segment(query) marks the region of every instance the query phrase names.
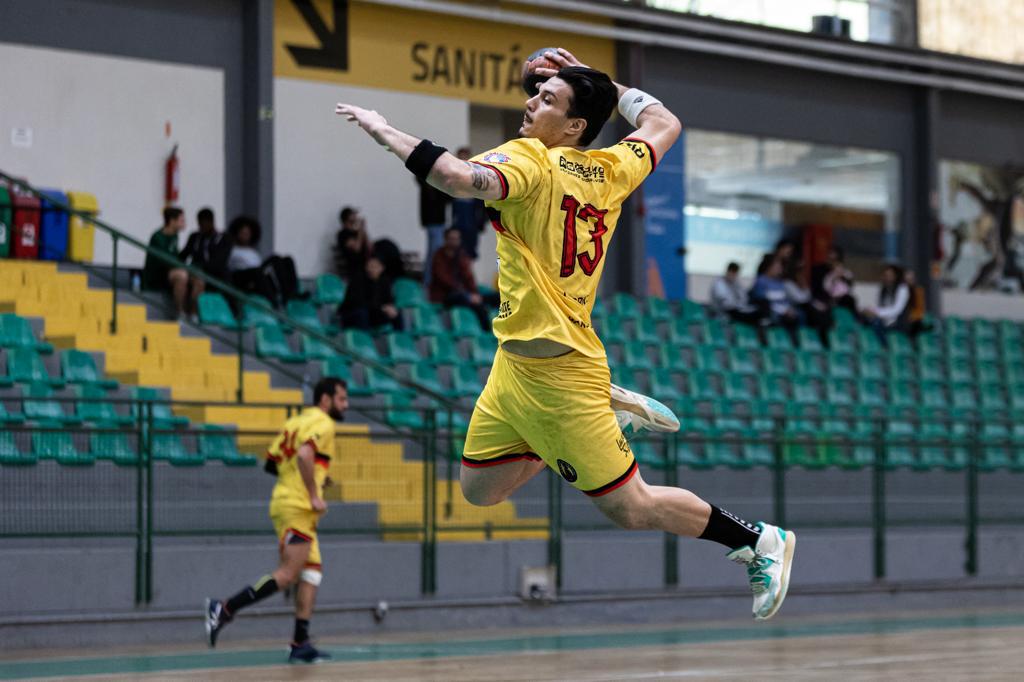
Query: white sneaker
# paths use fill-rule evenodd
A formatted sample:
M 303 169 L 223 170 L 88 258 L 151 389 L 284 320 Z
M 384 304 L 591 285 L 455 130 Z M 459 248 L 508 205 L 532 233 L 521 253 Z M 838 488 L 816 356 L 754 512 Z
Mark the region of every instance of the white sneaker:
M 781 606 L 787 594 L 791 567 L 796 541 L 795 533 L 759 521 L 761 532 L 756 548 L 752 549 L 747 546 L 732 551 L 727 556 L 730 560 L 746 565 L 751 590 L 754 594 L 753 615 L 755 619 L 767 619 L 772 617 Z
M 611 405 L 623 434 L 627 436 L 638 431 L 647 430 L 662 432 L 677 432 L 680 428 L 680 422 L 674 413 L 665 405 L 654 399 L 611 384 Z

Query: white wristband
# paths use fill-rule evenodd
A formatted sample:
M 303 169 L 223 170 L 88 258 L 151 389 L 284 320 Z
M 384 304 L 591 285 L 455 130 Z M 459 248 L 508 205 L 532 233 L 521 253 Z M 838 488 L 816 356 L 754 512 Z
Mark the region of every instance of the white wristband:
M 630 88 L 623 94 L 618 103 L 618 110 L 623 117 L 634 127 L 638 127 L 637 119 L 641 112 L 648 107 L 655 104 L 661 104 L 660 100 L 656 99 L 651 95 L 635 88 Z

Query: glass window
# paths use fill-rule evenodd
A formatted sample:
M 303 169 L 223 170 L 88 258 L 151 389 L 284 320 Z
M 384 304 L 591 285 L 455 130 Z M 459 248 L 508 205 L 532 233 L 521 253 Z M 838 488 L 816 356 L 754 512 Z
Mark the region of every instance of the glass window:
M 843 247 L 848 265 L 860 279 L 876 279 L 880 261 L 898 255 L 900 161 L 895 154 L 876 150 L 819 145 L 811 143 L 691 129 L 685 135 L 686 207 L 686 266 L 689 273 L 719 275 L 730 260 L 741 263 L 743 275 L 753 275 L 765 252 L 771 251 L 781 238 L 794 239 L 801 247 L 809 265 L 823 258 L 831 243 Z
M 1024 293 L 1024 168 L 1008 166 L 991 167 L 944 159 L 940 164 L 939 218 L 941 227 L 942 282 L 946 288 L 1013 293 Z
M 752 23 L 778 28 L 809 32 L 813 30 L 815 17 L 835 17 L 833 24 L 854 40 L 888 43 L 903 43 L 908 36 L 904 4 L 901 0 L 646 0 L 647 6 L 659 9 L 697 14 L 728 20 Z

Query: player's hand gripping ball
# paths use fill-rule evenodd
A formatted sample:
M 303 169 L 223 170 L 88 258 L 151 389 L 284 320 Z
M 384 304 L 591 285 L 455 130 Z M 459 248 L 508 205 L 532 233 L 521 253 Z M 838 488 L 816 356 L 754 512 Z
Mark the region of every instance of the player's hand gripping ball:
M 524 64 L 523 75 L 523 87 L 526 93 L 531 97 L 535 96 L 538 91 L 539 84 L 546 81 L 548 77 L 539 75 L 535 73 L 536 69 L 543 68 L 557 70 L 561 68 L 558 64 L 544 56 L 547 52 L 558 54 L 557 48 L 551 47 L 538 49 L 528 56 Z

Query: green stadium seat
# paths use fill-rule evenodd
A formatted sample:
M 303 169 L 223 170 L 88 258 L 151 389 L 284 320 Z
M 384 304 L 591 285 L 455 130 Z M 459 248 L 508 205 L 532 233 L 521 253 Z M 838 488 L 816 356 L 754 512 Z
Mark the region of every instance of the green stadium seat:
M 393 292 L 395 299 L 395 306 L 401 308 L 413 308 L 426 307 L 430 305 L 426 298 L 423 286 L 420 282 L 406 278 L 397 278 L 393 285 Z
M 706 417 L 691 415 L 680 416 L 681 426 L 677 440 L 676 459 L 679 465 L 694 469 L 711 469 L 715 464 L 710 460 L 707 444 L 709 437 L 715 434 L 709 421 Z
M 1015 458 L 1013 453 L 1014 445 L 1010 424 L 1003 421 L 994 421 L 986 420 L 981 425 L 979 437 L 981 444 L 981 456 L 979 460 L 979 469 L 983 471 L 993 471 L 999 469 L 1008 469 Z
M 650 371 L 654 371 L 655 365 L 648 355 L 647 350 L 647 345 L 641 342 L 636 341 L 632 341 L 624 345 L 624 352 L 623 361 L 626 367 Z
M 202 426 L 198 438 L 199 454 L 207 461 L 220 461 L 229 466 L 238 466 L 243 467 L 254 466 L 259 462 L 256 457 L 244 454 L 238 450 L 236 437 L 233 431 L 217 425 L 206 424 Z
M 790 401 L 789 382 L 789 375 L 779 374 L 772 373 L 760 376 L 760 396 L 762 400 L 784 403 Z
M 387 357 L 392 364 L 413 364 L 418 363 L 424 360 L 417 347 L 416 338 L 411 334 L 396 332 L 385 337 L 385 346 Z
M 754 463 L 744 455 L 748 441 L 756 438 L 757 434 L 751 430 L 746 420 L 732 415 L 722 415 L 714 418 L 713 425 L 713 440 L 708 444 L 709 450 L 709 457 L 715 466 L 725 466 L 735 469 L 749 469 Z
M 820 352 L 824 350 L 821 340 L 817 331 L 807 327 L 802 327 L 798 329 L 798 341 L 800 349 L 804 351 L 809 351 Z
M 904 376 L 899 377 L 910 379 L 915 378 L 924 381 L 944 381 L 947 377 L 947 369 L 948 365 L 943 363 L 939 358 L 921 356 L 917 358 L 917 377 Z M 893 364 L 897 365 L 900 361 L 896 360 Z
M 999 347 L 1001 360 L 1005 364 L 1024 364 L 1024 345 L 1018 340 L 1002 340 Z
M 742 400 L 747 401 L 755 399 L 755 394 L 751 387 L 754 383 L 754 379 L 748 375 L 729 373 L 725 375 L 725 395 L 727 399 L 734 400 Z
M 921 377 L 922 381 L 929 380 L 945 380 L 951 383 L 958 383 L 971 382 L 975 381 L 974 363 L 967 361 L 962 358 L 950 358 L 946 365 L 945 377 L 925 377 L 923 372 Z
M 134 387 L 131 391 L 132 398 L 137 402 L 132 404 L 132 410 L 133 417 L 137 415 L 143 404 L 151 404 L 151 414 L 154 428 L 169 428 L 184 427 L 190 425 L 187 417 L 174 415 L 166 399 L 158 389 L 150 387 Z
M 969 383 L 958 383 L 950 386 L 948 406 L 954 409 L 963 412 L 972 412 L 979 407 L 978 395 L 975 392 L 973 384 Z M 929 405 L 927 400 L 923 397 L 922 403 L 927 407 L 942 407 L 942 405 Z M 926 384 L 922 383 L 922 391 L 924 391 Z
M 815 377 L 822 376 L 826 368 L 824 354 L 807 352 L 799 352 L 795 354 L 796 366 L 796 373 L 805 377 Z
M 945 316 L 942 322 L 943 334 L 946 338 L 956 338 L 961 340 L 960 342 L 971 335 L 971 331 L 969 322 L 963 318 L 955 316 Z
M 940 357 L 921 357 L 916 360 L 907 360 L 903 358 L 895 356 L 888 356 L 886 379 L 897 381 L 911 381 L 916 382 L 919 378 L 919 364 L 930 363 L 940 370 L 943 366 Z
M 743 324 L 735 324 L 732 328 L 734 338 L 733 345 L 739 348 L 752 350 L 761 348 L 761 343 L 755 328 L 749 325 Z
M 993 362 L 1001 360 L 1001 352 L 997 342 L 993 340 L 979 340 L 975 341 L 974 352 L 974 357 L 976 361 Z
M 205 463 L 205 459 L 201 454 L 189 452 L 185 447 L 179 434 L 173 433 L 153 433 L 152 438 L 152 454 L 154 461 L 165 461 L 175 466 L 200 466 Z
M 94 432 L 90 434 L 90 453 L 94 459 L 110 461 L 119 466 L 134 466 L 140 463 L 138 450 L 130 444 L 129 433 L 108 431 L 109 432 Z
M 887 468 L 917 468 L 916 447 L 916 438 L 917 426 L 913 420 L 901 418 L 892 418 L 886 421 L 886 429 L 884 433 L 885 453 L 885 464 Z
M 879 339 L 877 335 L 873 330 L 865 328 L 860 328 L 857 332 L 857 341 L 858 347 L 861 352 L 882 352 L 886 350 Z M 894 335 L 891 332 L 889 336 Z
M 645 300 L 646 317 L 660 321 L 667 321 L 673 319 L 675 316 L 671 303 L 666 299 L 652 296 L 648 296 Z
M 480 395 L 485 385 L 480 380 L 477 368 L 471 364 L 462 364 L 455 369 L 452 374 L 452 387 L 451 392 L 455 397 L 462 398 L 474 398 Z
M 697 349 L 696 362 L 696 368 L 702 371 L 719 372 L 723 372 L 727 369 L 719 354 L 719 349 L 712 346 L 702 346 Z
M 497 340 L 492 336 L 480 336 L 470 339 L 469 348 L 469 355 L 468 359 L 478 367 L 490 367 L 493 363 L 494 357 L 497 351 Z
M 436 367 L 432 364 L 425 362 L 421 362 L 413 365 L 411 372 L 411 380 L 421 386 L 441 396 L 454 397 L 452 393 L 441 381 Z
M 230 330 L 237 330 L 241 325 L 234 315 L 226 299 L 220 293 L 201 293 L 197 302 L 200 324 L 219 327 Z
M 997 326 L 998 330 L 998 337 L 1003 343 L 1010 342 L 1019 344 L 1024 343 L 1024 332 L 1020 323 L 1015 321 L 1005 320 L 998 320 Z
M 107 392 L 96 385 L 84 385 L 76 388 L 76 393 L 80 399 L 76 404 L 76 414 L 82 421 L 97 424 L 105 424 L 132 425 L 136 420 L 134 416 L 118 414 L 113 403 L 107 401 Z
M 307 360 L 323 360 L 335 356 L 338 352 L 326 343 L 309 335 L 300 333 L 302 348 L 301 355 Z
M 7 356 L 9 375 L 13 381 L 24 384 L 44 383 L 50 386 L 58 388 L 65 386 L 64 379 L 52 377 L 47 370 L 42 359 L 36 350 L 24 347 L 8 349 Z
M 329 305 L 336 306 L 344 300 L 347 288 L 346 283 L 337 276 L 331 273 L 325 273 L 317 276 L 315 290 L 312 299 L 316 305 Z
M 257 357 L 275 359 L 290 363 L 301 363 L 307 360 L 302 353 L 292 350 L 285 336 L 280 327 L 257 327 L 255 331 L 255 348 Z
M 715 319 L 707 319 L 700 322 L 699 328 L 701 337 L 698 343 L 708 346 L 712 346 L 724 348 L 729 346 L 728 333 L 727 335 L 726 326 L 721 320 Z
M 721 373 L 709 371 L 696 371 L 689 374 L 689 397 L 701 400 L 715 400 L 723 395 L 724 379 Z
M 4 405 L 2 400 L 0 400 L 0 425 L 7 424 L 19 424 L 24 422 L 24 415 L 18 412 L 9 412 Z
M 605 304 L 604 297 L 597 297 L 595 300 L 591 310 L 591 317 L 606 317 L 610 312 Z
M 628 293 L 622 292 L 617 292 L 611 296 L 608 302 L 610 312 L 617 316 L 634 320 L 638 319 L 642 316 L 642 312 L 639 303 L 635 297 Z
M 848 379 L 852 378 L 857 374 L 854 356 L 849 353 L 830 353 L 826 356 L 828 375 L 834 379 Z
M 12 313 L 1 313 L 0 318 L 0 348 L 22 348 L 45 354 L 53 353 L 53 346 L 48 343 L 38 341 L 28 320 Z
M 681 306 L 682 318 L 690 320 L 699 320 L 706 317 L 706 311 L 703 305 L 689 299 L 683 299 L 681 302 Z
M 909 336 L 901 332 L 890 332 L 887 337 L 888 345 L 888 351 L 890 355 L 899 356 L 914 356 L 916 352 Z
M 331 376 L 343 379 L 347 382 L 352 382 L 352 376 L 351 363 L 348 358 L 341 356 L 333 356 L 335 357 L 325 359 L 321 364 L 321 377 Z
M 890 381 L 888 388 L 888 400 L 889 404 L 895 407 L 913 407 L 918 405 L 917 388 L 917 383 L 906 381 Z M 936 382 L 931 382 L 932 386 L 942 386 Z
M 387 424 L 394 428 L 402 428 L 416 430 L 422 430 L 426 428 L 425 408 L 414 406 L 412 398 L 409 394 L 390 394 L 385 396 L 385 406 L 384 419 Z
M 944 339 L 945 352 L 948 359 L 957 359 L 970 360 L 972 356 L 972 351 L 968 337 L 956 337 L 946 336 Z
M 978 383 L 987 384 L 1004 383 L 1004 375 L 1000 365 L 992 361 L 980 361 L 975 366 L 975 379 Z
M 880 380 L 887 377 L 885 355 L 880 353 L 865 353 L 856 355 L 857 371 L 858 376 L 862 379 L 869 379 Z
M 885 394 L 885 387 L 882 381 L 875 379 L 860 379 L 857 384 L 857 401 L 859 405 L 866 406 L 880 406 L 884 405 L 886 401 Z
M 628 319 L 614 315 L 607 316 L 597 317 L 592 318 L 592 323 L 600 338 L 606 343 L 623 343 L 631 339 L 627 329 L 627 323 Z
M 678 346 L 670 344 L 665 344 L 660 347 L 659 351 L 660 359 L 659 366 L 665 370 L 687 372 L 694 368 L 696 364 L 696 348 L 685 346 Z
M 793 398 L 795 402 L 806 404 L 816 404 L 821 402 L 824 398 L 820 387 L 817 382 L 806 376 L 796 377 L 793 386 Z
M 971 320 L 969 324 L 972 336 L 976 344 L 980 341 L 996 341 L 999 337 L 999 329 L 996 324 L 990 320 L 980 318 L 976 318 Z
M 412 389 L 404 386 L 392 377 L 382 372 L 371 367 L 364 367 L 365 383 L 371 394 L 383 395 L 390 394 L 413 394 Z
M 634 328 L 635 332 L 634 336 L 635 340 L 648 344 L 656 345 L 661 343 L 661 338 L 658 332 L 656 321 L 650 318 L 644 317 L 634 320 Z
M 920 356 L 934 358 L 941 358 L 944 354 L 943 346 L 938 335 L 932 333 L 918 335 L 916 339 L 917 351 Z
M 768 348 L 772 349 L 789 350 L 793 349 L 792 341 L 788 332 L 784 329 L 780 327 L 771 327 L 766 330 L 766 344 Z
M 342 331 L 341 339 L 343 347 L 355 355 L 364 359 L 380 362 L 383 359 L 379 353 L 374 339 L 370 334 L 365 331 L 356 329 Z
M 490 335 L 489 331 L 481 327 L 480 321 L 472 310 L 466 307 L 460 306 L 455 306 L 448 311 L 452 326 L 452 334 L 459 337 Z
M 691 322 L 684 318 L 678 317 L 669 321 L 667 342 L 675 345 L 692 347 L 700 343 L 703 336 L 702 330 L 694 332 L 691 328 Z
M 96 461 L 90 452 L 81 452 L 75 447 L 72 434 L 65 431 L 55 430 L 37 430 L 32 432 L 31 439 L 33 452 L 39 460 L 45 459 L 54 460 L 64 466 L 92 466 Z M 59 429 L 63 426 L 58 422 L 43 422 L 37 425 L 41 429 Z
M 311 302 L 303 300 L 289 300 L 286 306 L 286 314 L 293 321 L 310 329 L 324 333 L 336 333 L 338 330 L 330 325 L 326 325 L 321 322 L 317 309 Z
M 463 363 L 463 359 L 459 356 L 457 346 L 457 339 L 445 334 L 443 335 L 427 337 L 426 341 L 427 347 L 427 361 L 435 365 L 447 365 L 456 366 Z M 491 362 L 487 362 L 487 366 L 490 366 Z M 493 362 L 493 353 L 491 359 Z
M 949 405 L 949 401 L 946 393 L 945 384 L 940 382 L 922 381 L 920 385 L 920 404 L 926 408 L 939 409 L 946 409 Z M 895 400 L 891 401 L 894 405 L 898 404 Z
M 89 353 L 74 349 L 69 349 L 61 352 L 60 359 L 62 377 L 67 383 L 98 386 L 107 389 L 115 389 L 120 384 L 115 380 L 102 378 L 99 373 L 92 357 Z
M 772 350 L 762 354 L 764 371 L 769 374 L 773 374 L 789 376 L 796 370 L 796 362 L 794 353 L 790 351 Z
M 798 466 L 809 469 L 824 469 L 830 464 L 824 457 L 818 442 L 821 436 L 820 421 L 816 418 L 803 416 L 787 418 L 782 434 L 782 443 L 783 459 L 788 466 Z
M 413 309 L 411 314 L 412 324 L 412 333 L 418 336 L 434 336 L 448 333 L 448 330 L 444 326 L 439 307 L 432 305 L 425 305 Z
M 679 411 L 680 406 L 684 404 L 686 398 L 683 392 L 679 390 L 672 378 L 668 373 L 657 371 L 650 373 L 650 393 L 652 397 L 674 410 Z
M 37 464 L 37 459 L 35 454 L 30 452 L 23 452 L 18 445 L 14 433 L 7 431 L 0 431 L 0 465 L 5 466 L 29 466 Z
M 757 374 L 760 370 L 758 361 L 762 352 L 758 349 L 740 348 L 734 347 L 728 350 L 728 366 L 730 371 L 741 374 Z
M 832 352 L 849 353 L 856 353 L 858 349 L 857 346 L 857 328 L 853 327 L 837 327 L 830 332 L 830 349 Z
M 826 394 L 828 402 L 832 405 L 851 405 L 856 402 L 857 394 L 856 387 L 852 377 L 838 377 L 832 376 L 828 381 L 826 388 Z
M 282 323 L 275 315 L 268 310 L 258 305 L 250 303 L 244 303 L 243 310 L 242 324 L 247 329 L 262 327 L 280 327 Z M 269 301 L 262 297 L 252 297 L 263 303 L 272 310 L 273 306 Z
M 844 307 L 836 307 L 833 311 L 834 322 L 837 329 L 855 329 L 859 327 L 857 320 L 852 311 Z
M 994 383 L 976 384 L 977 388 L 977 408 L 984 414 L 994 416 L 1007 416 L 1010 410 L 1009 402 L 1003 390 L 1003 386 L 1000 381 L 999 383 Z
M 31 384 L 25 388 L 23 408 L 26 419 L 38 422 L 59 422 L 67 424 L 78 424 L 81 420 L 75 415 L 65 414 L 61 403 L 52 400 L 52 390 L 47 384 Z

